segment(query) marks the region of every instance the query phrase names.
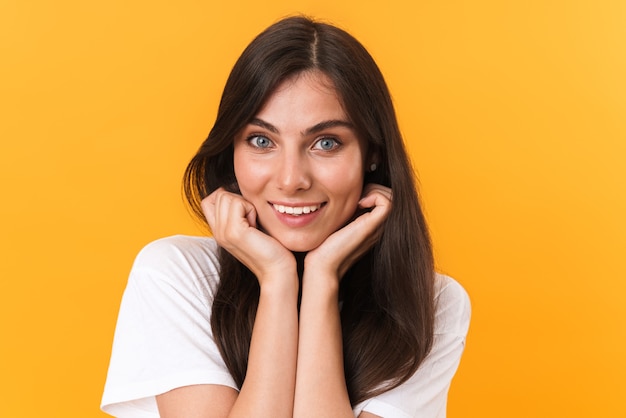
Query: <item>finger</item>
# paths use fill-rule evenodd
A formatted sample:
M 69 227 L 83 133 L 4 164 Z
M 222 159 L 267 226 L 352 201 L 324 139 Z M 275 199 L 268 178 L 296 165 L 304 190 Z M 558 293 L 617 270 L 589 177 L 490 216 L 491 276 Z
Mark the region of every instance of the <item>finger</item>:
M 363 190 L 362 197 L 366 197 L 375 193 L 379 193 L 386 197 L 390 200 L 392 199 L 392 189 L 388 187 L 377 184 L 370 183 L 365 186 Z
M 216 208 L 216 201 L 221 189 L 217 189 L 206 197 L 201 201 L 201 208 L 210 227 L 212 229 L 215 224 Z
M 216 221 L 218 225 L 220 236 L 233 243 L 240 241 L 249 228 L 256 229 L 256 211 L 253 205 L 238 195 L 227 192 L 224 192 L 218 195 L 216 205 Z
M 391 207 L 392 199 L 392 191 L 388 188 L 383 186 L 375 185 L 368 185 L 364 190 L 364 196 L 359 202 L 359 207 L 364 208 L 376 208 L 377 206 L 381 206 L 389 208 Z
M 252 204 L 247 201 L 243 200 L 244 204 L 245 216 L 248 223 L 251 227 L 257 228 L 257 217 L 256 208 Z

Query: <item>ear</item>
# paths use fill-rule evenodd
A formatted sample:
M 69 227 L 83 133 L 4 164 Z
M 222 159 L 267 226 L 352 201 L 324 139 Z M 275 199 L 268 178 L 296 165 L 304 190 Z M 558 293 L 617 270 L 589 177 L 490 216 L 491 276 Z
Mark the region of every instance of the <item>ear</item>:
M 374 172 L 380 165 L 380 160 L 379 155 L 377 151 L 370 151 L 366 160 L 365 164 L 365 168 L 367 172 Z

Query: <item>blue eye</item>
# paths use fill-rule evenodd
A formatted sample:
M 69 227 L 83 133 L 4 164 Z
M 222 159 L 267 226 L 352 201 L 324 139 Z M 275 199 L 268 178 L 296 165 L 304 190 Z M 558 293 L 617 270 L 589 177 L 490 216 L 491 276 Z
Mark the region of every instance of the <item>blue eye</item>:
M 320 149 L 325 151 L 329 151 L 335 148 L 339 145 L 339 143 L 336 139 L 332 138 L 323 138 L 316 142 L 315 147 L 315 148 Z
M 267 137 L 259 135 L 254 135 L 256 136 L 251 136 L 248 140 L 249 143 L 253 146 L 259 148 L 266 148 L 270 147 L 272 143 Z

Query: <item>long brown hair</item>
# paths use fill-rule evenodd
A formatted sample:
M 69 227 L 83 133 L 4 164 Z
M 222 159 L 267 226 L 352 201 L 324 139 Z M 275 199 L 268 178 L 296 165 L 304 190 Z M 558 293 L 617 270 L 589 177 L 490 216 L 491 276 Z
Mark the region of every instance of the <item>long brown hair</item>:
M 393 205 L 378 243 L 346 273 L 341 282 L 342 307 L 341 312 L 345 376 L 352 405 L 402 384 L 414 373 L 431 348 L 434 328 L 434 273 L 432 249 L 426 223 L 419 203 L 413 171 L 402 140 L 390 95 L 383 77 L 372 57 L 356 39 L 337 27 L 299 16 L 286 18 L 272 25 L 254 39 L 244 51 L 234 66 L 225 86 L 214 126 L 186 169 L 183 188 L 192 211 L 204 221 L 200 205 L 202 199 L 221 186 L 233 192 L 238 191 L 233 165 L 233 141 L 236 135 L 256 114 L 281 81 L 297 73 L 314 70 L 321 71 L 331 79 L 348 115 L 360 136 L 366 139 L 379 160 L 377 171 L 365 174 L 365 183 L 378 183 L 393 189 Z M 251 335 L 259 298 L 259 285 L 253 274 L 225 250 L 220 249 L 220 282 L 212 307 L 211 324 L 215 340 L 228 369 L 240 387 L 245 379 Z

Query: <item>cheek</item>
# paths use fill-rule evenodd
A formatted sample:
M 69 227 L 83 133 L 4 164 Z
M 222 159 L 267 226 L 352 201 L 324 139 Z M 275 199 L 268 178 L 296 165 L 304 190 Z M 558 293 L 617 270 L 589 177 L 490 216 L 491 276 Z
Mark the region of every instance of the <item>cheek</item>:
M 257 194 L 259 190 L 259 186 L 255 180 L 259 178 L 255 176 L 252 176 L 250 171 L 246 168 L 239 170 L 235 167 L 235 175 L 241 194 L 245 199 L 249 201 Z
M 334 171 L 326 180 L 328 184 L 333 184 L 335 188 L 349 195 L 360 194 L 363 187 L 364 175 L 359 164 L 355 164 L 346 164 L 342 167 Z M 352 167 L 349 169 L 345 169 L 345 167 Z
M 258 167 L 251 163 L 250 159 L 245 157 L 245 153 L 240 152 L 239 153 L 236 146 L 233 158 L 234 173 L 240 190 L 243 197 L 249 200 L 253 192 L 259 188 L 258 183 L 260 182 L 260 178 Z
M 331 177 L 326 179 L 326 183 L 334 195 L 334 197 L 340 201 L 344 207 L 343 212 L 353 214 L 357 207 L 358 202 L 361 198 L 363 186 L 363 175 L 358 171 L 347 172 L 344 170 Z
M 268 168 L 266 164 L 255 164 L 247 160 L 244 164 L 235 165 L 235 175 L 241 196 L 247 201 L 253 204 L 258 212 L 263 207 L 267 197 L 269 184 L 271 183 L 272 169 Z

